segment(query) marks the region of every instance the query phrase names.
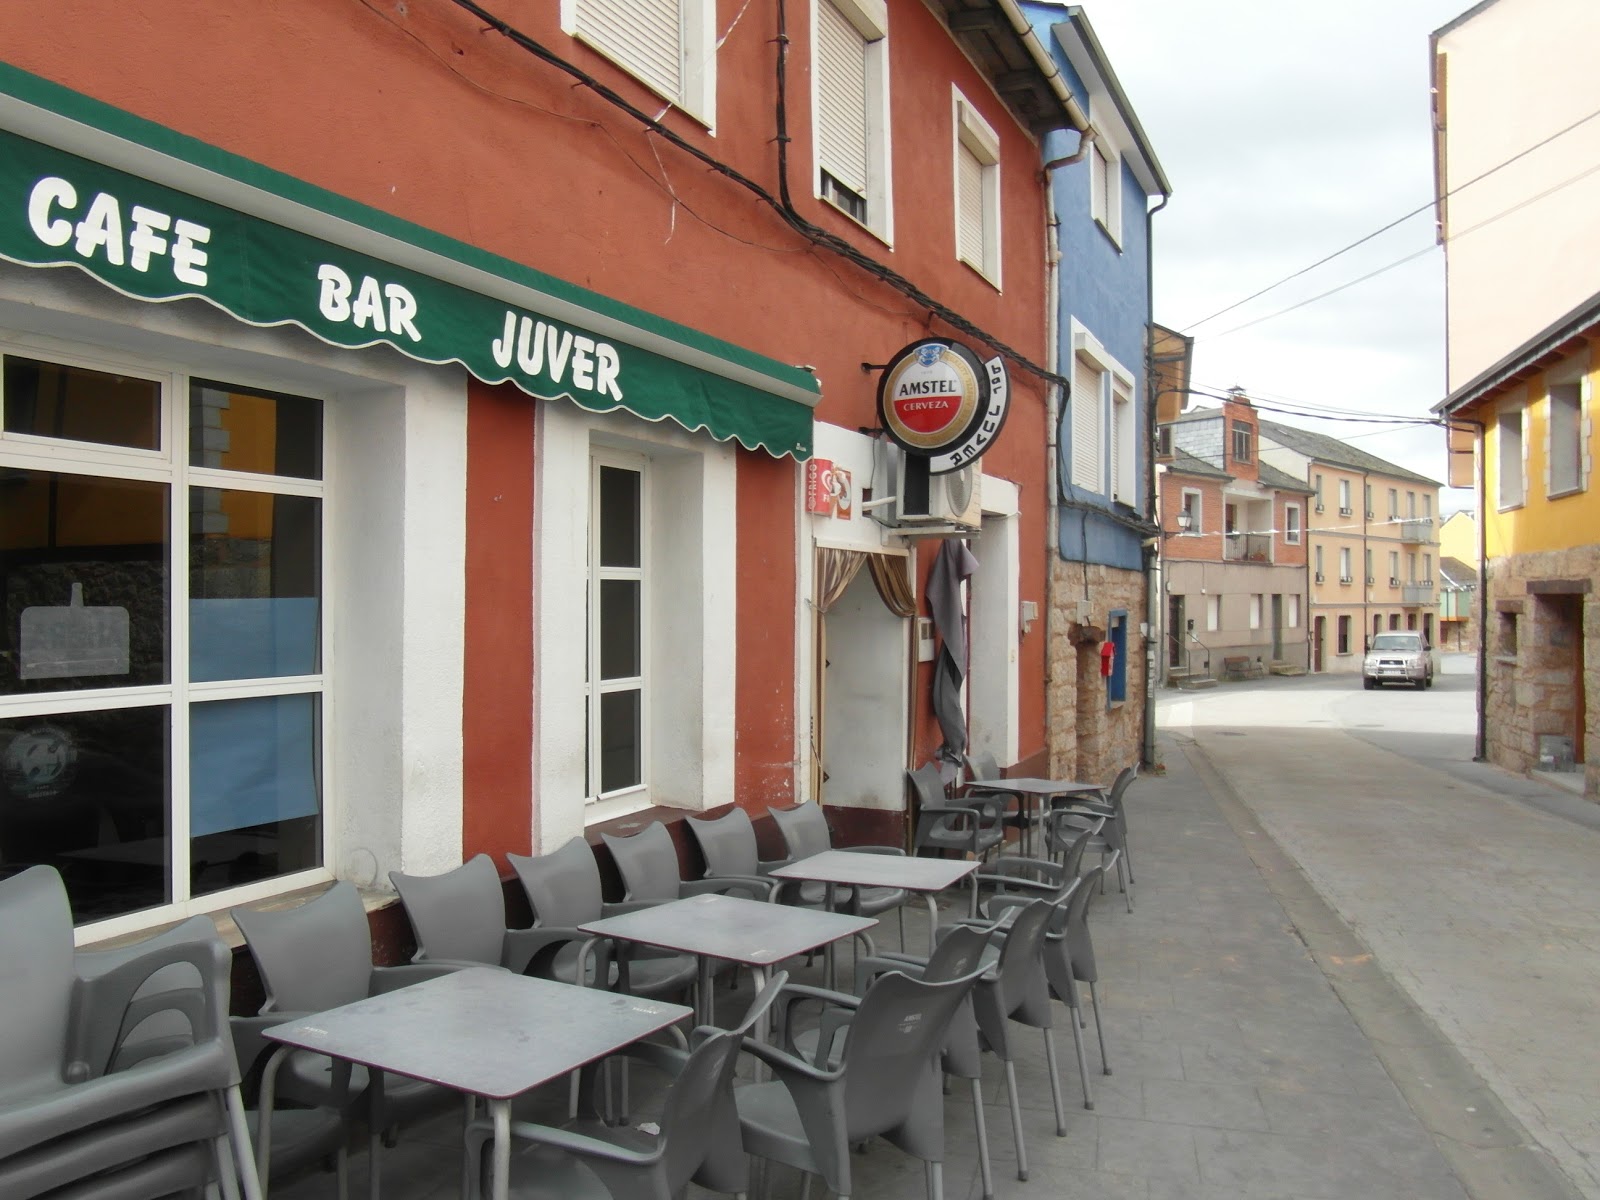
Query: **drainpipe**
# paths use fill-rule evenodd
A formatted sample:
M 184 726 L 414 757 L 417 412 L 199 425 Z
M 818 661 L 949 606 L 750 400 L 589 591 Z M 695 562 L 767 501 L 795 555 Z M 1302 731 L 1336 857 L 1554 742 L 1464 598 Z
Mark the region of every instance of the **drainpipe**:
M 1161 636 L 1165 616 L 1161 584 L 1161 542 L 1159 534 L 1155 546 L 1146 549 L 1145 589 L 1148 633 L 1145 640 L 1146 660 L 1144 695 L 1142 760 L 1147 769 L 1154 770 L 1158 767 L 1156 708 L 1154 682 L 1158 671 L 1154 656 L 1165 646 Z M 1150 326 L 1153 321 L 1153 217 L 1168 204 L 1171 196 L 1164 194 L 1157 205 L 1146 211 L 1146 286 L 1147 296 L 1146 319 L 1146 418 L 1147 514 L 1156 525 L 1161 526 L 1154 455 L 1157 432 L 1157 410 L 1155 392 L 1154 356 L 1150 346 Z
M 1072 154 L 1047 161 L 1042 168 L 1047 179 L 1051 172 L 1058 168 L 1075 164 L 1083 160 L 1096 137 L 1096 131 L 1091 127 L 1080 131 L 1078 146 Z M 1166 204 L 1166 198 L 1162 199 L 1162 205 Z
M 1050 716 L 1051 665 L 1058 632 L 1055 600 L 1057 588 L 1055 567 L 1059 559 L 1060 488 L 1058 462 L 1059 423 L 1063 406 L 1063 394 L 1060 384 L 1047 385 L 1046 416 L 1047 491 L 1046 502 L 1047 529 L 1044 628 L 1046 641 L 1045 655 L 1046 719 L 1053 726 Z M 1060 262 L 1059 227 L 1053 185 L 1047 165 L 1044 174 L 1046 209 L 1046 368 L 1054 374 L 1059 374 L 1060 348 L 1059 311 Z M 1080 137 L 1080 152 L 1084 147 L 1085 135 Z

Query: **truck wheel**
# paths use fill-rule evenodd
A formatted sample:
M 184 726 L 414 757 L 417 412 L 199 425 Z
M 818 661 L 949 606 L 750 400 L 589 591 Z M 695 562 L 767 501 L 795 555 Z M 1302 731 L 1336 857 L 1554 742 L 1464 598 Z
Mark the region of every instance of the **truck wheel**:
M 1415 686 L 1416 690 L 1425 690 L 1430 684 L 1426 677 L 1416 680 Z
M 1363 677 L 1363 686 L 1365 690 L 1373 690 L 1376 686 L 1376 681 L 1369 677 Z

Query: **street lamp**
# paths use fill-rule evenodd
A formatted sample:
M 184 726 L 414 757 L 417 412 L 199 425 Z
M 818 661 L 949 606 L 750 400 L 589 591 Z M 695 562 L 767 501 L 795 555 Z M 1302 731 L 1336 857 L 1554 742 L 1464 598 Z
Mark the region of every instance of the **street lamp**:
M 1177 527 L 1180 534 L 1187 534 L 1190 530 L 1193 519 L 1192 511 L 1186 508 L 1180 510 L 1176 516 Z

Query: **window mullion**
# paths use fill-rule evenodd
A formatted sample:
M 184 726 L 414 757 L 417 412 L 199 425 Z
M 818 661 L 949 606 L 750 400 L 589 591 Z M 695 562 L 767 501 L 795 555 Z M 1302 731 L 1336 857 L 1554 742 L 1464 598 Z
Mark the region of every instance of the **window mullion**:
M 174 904 L 186 907 L 191 899 L 190 840 L 190 737 L 188 715 L 189 693 L 189 543 L 188 424 L 188 377 L 179 375 L 169 382 L 167 425 L 171 458 L 169 595 L 170 630 L 169 675 L 171 689 L 169 793 L 171 895 Z

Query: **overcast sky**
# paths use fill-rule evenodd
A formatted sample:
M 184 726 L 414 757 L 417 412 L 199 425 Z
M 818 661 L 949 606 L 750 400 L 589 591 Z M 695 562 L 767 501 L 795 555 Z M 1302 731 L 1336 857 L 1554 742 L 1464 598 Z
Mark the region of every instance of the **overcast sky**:
M 1155 320 L 1196 336 L 1194 386 L 1220 390 L 1239 384 L 1260 404 L 1287 401 L 1346 410 L 1422 417 L 1444 396 L 1443 253 L 1434 243 L 1432 208 L 1346 255 L 1211 321 L 1203 319 L 1430 202 L 1433 190 L 1428 67 L 1428 34 L 1470 7 L 1473 0 L 1350 0 L 1334 6 L 1303 0 L 1090 0 L 1082 5 L 1174 189 L 1171 203 L 1155 217 Z M 1273 419 L 1349 439 L 1356 446 L 1441 481 L 1445 470 L 1444 434 L 1438 428 L 1335 423 L 1267 413 Z M 1420 257 L 1321 300 L 1315 297 L 1419 252 Z M 1469 489 L 1444 493 L 1446 511 L 1472 503 Z

